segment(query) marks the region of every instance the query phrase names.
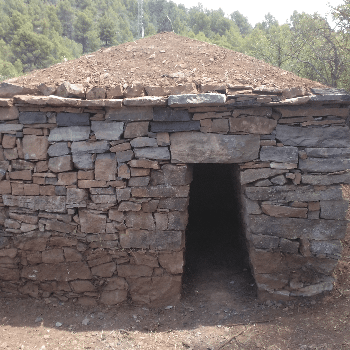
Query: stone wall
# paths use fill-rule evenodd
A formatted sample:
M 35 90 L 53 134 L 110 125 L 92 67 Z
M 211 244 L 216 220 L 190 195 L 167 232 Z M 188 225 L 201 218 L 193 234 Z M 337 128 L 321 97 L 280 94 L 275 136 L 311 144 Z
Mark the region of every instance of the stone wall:
M 341 183 L 350 183 L 349 166 L 350 144 L 348 123 L 349 107 L 337 98 L 295 98 L 288 101 L 277 101 L 270 97 L 251 99 L 228 98 L 223 94 L 198 94 L 161 97 L 126 98 L 122 100 L 84 100 L 51 96 L 17 96 L 12 99 L 0 99 L 0 129 L 2 146 L 0 150 L 0 225 L 0 296 L 29 295 L 36 298 L 74 299 L 85 305 L 121 303 L 129 298 L 135 303 L 159 305 L 177 302 L 181 293 L 181 278 L 184 264 L 185 234 L 192 163 L 240 163 L 242 192 L 247 239 L 253 274 L 261 297 L 289 298 L 295 296 L 311 296 L 332 288 L 332 272 L 341 254 L 340 240 L 345 236 L 347 204 L 342 197 Z

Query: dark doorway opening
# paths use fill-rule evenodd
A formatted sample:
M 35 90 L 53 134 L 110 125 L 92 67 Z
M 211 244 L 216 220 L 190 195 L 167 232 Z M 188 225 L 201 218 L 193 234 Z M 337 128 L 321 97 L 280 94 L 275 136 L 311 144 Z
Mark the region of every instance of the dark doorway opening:
M 199 289 L 206 290 L 210 294 L 212 289 L 218 290 L 222 288 L 225 293 L 220 295 L 240 293 L 246 295 L 255 296 L 254 280 L 251 275 L 249 265 L 249 259 L 246 246 L 244 227 L 242 218 L 241 193 L 238 164 L 193 164 L 193 180 L 190 187 L 189 220 L 186 232 L 185 270 L 184 279 L 184 293 L 193 293 Z

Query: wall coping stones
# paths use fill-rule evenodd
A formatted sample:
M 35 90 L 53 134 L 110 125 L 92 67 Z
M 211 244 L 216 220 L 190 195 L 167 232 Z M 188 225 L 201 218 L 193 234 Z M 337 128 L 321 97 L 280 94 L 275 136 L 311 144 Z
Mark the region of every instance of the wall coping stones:
M 13 99 L 7 98 L 0 98 L 0 107 L 11 107 L 13 104 Z
M 174 107 L 200 106 L 215 106 L 224 105 L 226 101 L 226 95 L 222 94 L 206 93 L 201 94 L 197 94 L 179 95 L 170 95 L 168 99 L 168 105 Z
M 125 98 L 123 101 L 123 105 L 128 106 L 133 106 L 137 107 L 144 106 L 166 106 L 168 101 L 169 100 L 165 97 L 159 96 L 142 96 L 144 97 L 129 98 Z

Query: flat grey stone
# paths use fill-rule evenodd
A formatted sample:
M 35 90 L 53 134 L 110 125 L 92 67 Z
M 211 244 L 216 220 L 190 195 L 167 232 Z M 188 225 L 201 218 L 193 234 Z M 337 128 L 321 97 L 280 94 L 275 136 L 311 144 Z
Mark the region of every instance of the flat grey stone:
M 280 250 L 281 251 L 285 253 L 296 254 L 298 254 L 299 248 L 299 242 L 295 241 L 292 241 L 284 238 L 280 238 L 279 246 Z
M 74 165 L 77 169 L 84 170 L 90 170 L 94 169 L 94 156 L 93 154 L 83 153 L 73 153 L 73 161 Z
M 134 156 L 134 152 L 132 150 L 128 150 L 126 151 L 116 152 L 116 158 L 118 163 L 124 163 L 130 161 Z
M 346 158 L 350 158 L 350 148 L 306 148 L 305 150 L 307 154 L 308 157 L 315 158 L 339 158 L 337 157 Z
M 326 147 L 341 147 L 350 148 L 350 133 L 348 127 L 334 126 L 333 127 L 317 128 L 296 127 L 285 125 L 277 125 L 276 129 L 277 131 L 276 138 L 286 146 L 292 146 L 315 147 L 321 148 Z
M 187 209 L 188 205 L 188 199 L 186 198 L 167 198 L 165 199 L 160 199 L 160 200 L 158 204 L 158 208 L 163 209 L 167 209 L 180 211 L 184 211 Z
M 316 189 L 312 186 L 301 186 L 287 185 L 285 186 L 255 187 L 250 187 L 245 189 L 245 193 L 248 198 L 252 200 L 277 201 L 287 201 L 285 202 L 300 201 L 304 202 L 307 201 L 334 200 L 342 200 L 342 190 L 341 186 L 332 186 L 327 188 L 323 190 Z
M 91 128 L 94 133 L 95 133 L 96 139 L 101 140 L 118 140 L 120 139 L 123 132 L 124 123 L 120 122 L 112 122 L 96 121 L 92 121 L 91 124 Z
M 155 138 L 145 137 L 138 137 L 134 139 L 130 142 L 130 143 L 132 147 L 142 148 L 143 147 L 157 147 L 157 141 Z
M 306 172 L 330 172 L 341 171 L 350 169 L 350 159 L 334 158 L 329 159 L 329 158 L 324 159 L 322 158 L 308 158 L 304 160 L 300 158 L 299 165 L 299 169 Z
M 124 107 L 126 108 L 114 109 L 107 109 L 106 118 L 106 120 L 125 121 L 145 121 L 152 120 L 153 118 L 153 108 L 149 107 L 148 108 L 142 107 Z
M 66 155 L 70 153 L 70 149 L 68 147 L 68 143 L 66 142 L 59 142 L 49 146 L 48 151 L 48 155 L 51 157 L 56 157 Z
M 243 197 L 243 206 L 245 210 L 248 214 L 261 214 L 262 212 L 259 204 L 257 201 L 253 201 L 248 199 L 245 197 Z
M 72 153 L 103 153 L 109 151 L 109 143 L 106 141 L 101 141 L 91 142 L 82 141 L 78 142 L 73 142 L 71 147 Z
M 320 215 L 321 218 L 326 219 L 345 220 L 346 218 L 349 203 L 345 200 L 340 200 L 336 201 L 320 201 L 321 210 Z
M 5 177 L 7 170 L 8 172 L 9 164 L 11 164 L 7 161 L 0 161 L 0 180 L 1 180 Z
M 169 251 L 174 250 L 176 251 L 181 249 L 183 245 L 183 235 L 182 231 L 165 231 L 151 232 L 143 230 L 139 230 L 127 229 L 125 233 L 120 233 L 120 244 L 123 249 L 130 248 L 146 249 L 169 250 Z
M 350 184 L 350 172 L 342 174 L 322 175 L 302 175 L 302 183 L 304 184 L 317 185 L 324 185 L 341 184 L 343 183 Z
M 285 163 L 297 163 L 298 161 L 298 148 L 296 147 L 285 146 L 283 147 L 264 146 L 261 148 L 260 155 L 260 159 L 263 161 L 271 161 Z
M 278 218 L 265 215 L 249 215 L 248 226 L 249 231 L 256 234 L 270 235 L 288 239 L 292 239 L 305 238 L 313 240 L 331 240 L 344 238 L 346 233 L 347 221 L 329 220 L 313 220 L 297 218 Z
M 332 240 L 334 241 L 314 241 L 310 242 L 310 249 L 311 253 L 317 256 L 321 255 L 321 256 L 325 255 L 333 258 L 338 259 L 341 257 L 342 246 L 340 241 L 336 240 Z
M 238 163 L 250 161 L 258 158 L 260 146 L 260 137 L 257 135 L 232 135 L 206 134 L 198 132 L 185 132 L 181 133 L 175 133 L 170 136 L 171 141 L 171 145 L 170 149 L 171 153 L 171 163 Z
M 47 123 L 47 119 L 46 114 L 45 112 L 20 112 L 19 115 L 19 119 L 20 123 L 25 124 L 38 124 Z
M 241 185 L 253 182 L 257 180 L 264 179 L 266 179 L 272 176 L 275 176 L 287 172 L 283 169 L 278 169 L 262 168 L 259 168 L 255 169 L 248 169 L 240 173 Z
M 280 175 L 270 179 L 271 183 L 273 183 L 273 184 L 281 186 L 285 184 L 287 181 L 284 175 Z
M 157 133 L 160 132 L 170 132 L 191 131 L 199 131 L 200 129 L 200 121 L 190 121 L 186 122 L 151 122 L 151 132 Z
M 89 113 L 69 113 L 63 112 L 65 113 L 58 113 L 56 119 L 57 125 L 61 127 L 78 126 L 89 126 L 90 124 L 89 117 Z
M 170 153 L 168 148 L 166 147 L 147 147 L 145 148 L 137 148 L 134 150 L 136 159 L 137 158 L 141 158 L 159 160 L 166 160 L 170 159 Z
M 21 196 L 3 195 L 3 201 L 5 206 L 17 207 L 21 208 L 25 208 L 33 210 L 41 210 L 49 212 L 65 212 L 66 208 L 65 204 L 66 200 L 66 196 Z
M 144 177 L 134 177 L 130 178 L 129 183 L 128 181 L 128 186 L 131 187 L 139 187 L 148 186 L 148 185 L 150 181 L 150 177 L 148 176 Z
M 256 249 L 263 249 L 270 250 L 277 249 L 279 244 L 279 237 L 264 235 L 256 235 L 252 234 L 250 239 Z
M 48 138 L 49 143 L 50 142 L 69 141 L 81 141 L 89 139 L 90 131 L 90 127 L 86 126 L 73 126 L 69 127 L 62 127 L 54 129 L 52 129 Z
M 6 133 L 12 131 L 22 131 L 23 129 L 23 124 L 0 124 L 0 133 Z
M 189 112 L 186 110 L 177 110 L 169 108 L 154 107 L 153 110 L 153 120 L 156 121 L 190 121 L 191 119 Z
M 226 94 L 204 93 L 202 94 L 198 94 L 176 95 L 170 95 L 168 99 L 168 105 L 175 107 L 198 106 L 213 106 L 225 104 L 226 100 Z

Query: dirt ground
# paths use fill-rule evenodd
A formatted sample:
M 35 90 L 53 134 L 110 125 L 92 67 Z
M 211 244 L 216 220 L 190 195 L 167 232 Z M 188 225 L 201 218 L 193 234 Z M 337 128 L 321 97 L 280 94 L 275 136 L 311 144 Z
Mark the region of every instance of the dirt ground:
M 230 257 L 237 262 L 233 269 L 226 258 L 215 264 L 220 259 L 208 252 L 209 259 L 192 256 L 191 271 L 185 271 L 183 298 L 177 306 L 171 305 L 161 308 L 148 308 L 126 304 L 114 307 L 96 307 L 90 308 L 79 306 L 71 302 L 65 302 L 52 298 L 48 304 L 40 300 L 28 299 L 24 300 L 0 299 L 0 349 L 43 349 L 47 350 L 60 349 L 124 350 L 129 349 L 185 349 L 212 350 L 227 349 L 310 350 L 350 349 L 350 274 L 350 228 L 346 237 L 343 241 L 343 256 L 334 274 L 336 278 L 335 288 L 330 294 L 311 299 L 307 299 L 290 302 L 259 302 L 256 298 L 254 281 L 247 268 L 233 256 Z M 350 186 L 344 188 L 344 197 L 350 198 Z
M 132 42 L 125 43 L 114 47 L 106 48 L 70 61 L 60 63 L 46 69 L 34 71 L 24 76 L 10 80 L 11 83 L 22 85 L 26 87 L 34 87 L 42 83 L 51 86 L 57 86 L 66 81 L 73 83 L 81 83 L 88 89 L 95 86 L 108 88 L 118 84 L 127 84 L 140 83 L 146 86 L 172 86 L 193 83 L 197 84 L 216 83 L 238 85 L 246 85 L 254 87 L 265 85 L 270 87 L 287 88 L 301 86 L 308 87 L 325 87 L 316 82 L 305 79 L 249 56 L 208 43 L 183 37 L 171 32 L 159 34 Z

